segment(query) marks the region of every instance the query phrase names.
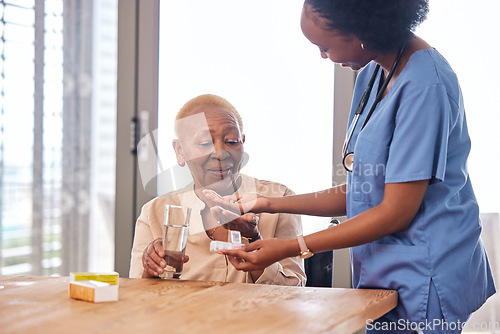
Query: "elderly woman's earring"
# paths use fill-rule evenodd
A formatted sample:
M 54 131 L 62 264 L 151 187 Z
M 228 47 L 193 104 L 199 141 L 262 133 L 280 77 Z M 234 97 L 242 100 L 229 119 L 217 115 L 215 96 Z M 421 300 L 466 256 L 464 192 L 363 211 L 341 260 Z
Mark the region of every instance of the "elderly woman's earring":
M 184 167 L 185 165 L 185 161 L 183 160 L 178 162 L 179 166 Z
M 361 47 L 364 51 L 365 47 L 364 43 L 361 43 Z

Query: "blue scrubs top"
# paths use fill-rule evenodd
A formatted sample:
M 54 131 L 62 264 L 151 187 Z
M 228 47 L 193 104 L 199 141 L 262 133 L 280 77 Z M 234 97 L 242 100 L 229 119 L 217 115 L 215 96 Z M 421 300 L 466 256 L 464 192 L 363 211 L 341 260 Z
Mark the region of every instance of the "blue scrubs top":
M 456 75 L 443 57 L 434 49 L 415 51 L 388 93 L 377 106 L 365 128 L 360 132 L 365 117 L 375 98 L 379 75 L 366 107 L 359 120 L 348 148 L 348 152 L 354 152 L 353 172 L 348 174 L 347 193 L 347 216 L 351 218 L 381 203 L 386 183 L 397 183 L 429 179 L 430 183 L 419 210 L 408 229 L 387 236 L 374 242 L 352 248 L 353 285 L 357 288 L 381 288 L 398 290 L 399 296 L 399 305 L 385 316 L 393 320 L 406 319 L 413 321 L 421 321 L 426 318 L 427 305 L 431 280 L 436 288 L 442 312 L 446 321 L 453 321 L 470 314 L 480 307 L 488 297 L 496 292 L 488 261 L 480 236 L 481 228 L 478 205 L 471 184 L 466 165 L 470 144 L 461 92 Z M 354 113 L 376 65 L 372 61 L 357 77 L 349 123 L 350 130 Z

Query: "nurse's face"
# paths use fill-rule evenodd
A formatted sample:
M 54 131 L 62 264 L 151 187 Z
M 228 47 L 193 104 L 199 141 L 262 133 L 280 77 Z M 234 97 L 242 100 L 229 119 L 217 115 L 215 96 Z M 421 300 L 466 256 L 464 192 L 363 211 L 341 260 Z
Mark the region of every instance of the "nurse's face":
M 179 130 L 179 139 L 173 142 L 178 161 L 185 161 L 189 168 L 194 179 L 196 188 L 209 188 L 222 195 L 232 194 L 239 175 L 243 154 L 244 135 L 242 135 L 236 118 L 228 111 L 221 107 L 203 107 L 195 111 L 189 116 L 180 120 L 186 122 Z
M 318 47 L 322 58 L 327 59 L 339 64 L 344 67 L 349 67 L 354 70 L 359 70 L 368 64 L 373 58 L 373 54 L 370 52 L 361 48 L 362 42 L 353 34 L 348 35 L 344 34 L 339 31 L 332 31 L 326 29 L 325 19 L 321 17 L 311 9 L 311 5 L 304 5 L 301 17 L 301 28 L 304 35 L 309 41 Z

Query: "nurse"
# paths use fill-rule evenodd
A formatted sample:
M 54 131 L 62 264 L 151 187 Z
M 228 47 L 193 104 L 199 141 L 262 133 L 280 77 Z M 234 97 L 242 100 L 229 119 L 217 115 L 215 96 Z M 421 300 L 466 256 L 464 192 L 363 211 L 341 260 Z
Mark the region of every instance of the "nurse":
M 224 220 L 242 210 L 256 212 L 281 212 L 332 217 L 347 215 L 347 221 L 333 228 L 292 240 L 269 239 L 257 241 L 238 250 L 224 251 L 237 269 L 247 271 L 263 268 L 284 258 L 298 256 L 305 258 L 322 251 L 351 247 L 353 285 L 357 288 L 378 288 L 398 290 L 399 302 L 396 308 L 367 327 L 368 332 L 410 333 L 418 329 L 426 333 L 459 333 L 472 312 L 478 309 L 495 291 L 488 260 L 480 237 L 481 229 L 478 207 L 466 167 L 470 144 L 462 96 L 456 75 L 440 53 L 411 32 L 426 18 L 429 2 L 422 0 L 306 0 L 301 14 L 301 28 L 306 38 L 319 48 L 322 57 L 360 72 L 356 82 L 344 150 L 343 164 L 348 171 L 347 183 L 320 192 L 277 198 L 269 198 L 261 195 L 223 198 L 212 192 L 206 192 L 221 206 L 212 208 L 212 213 Z

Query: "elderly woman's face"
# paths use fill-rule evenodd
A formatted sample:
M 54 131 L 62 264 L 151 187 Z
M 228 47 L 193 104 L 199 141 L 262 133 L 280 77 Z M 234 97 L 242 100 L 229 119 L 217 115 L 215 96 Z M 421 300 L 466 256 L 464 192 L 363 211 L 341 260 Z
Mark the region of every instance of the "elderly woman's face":
M 194 179 L 196 187 L 207 187 L 221 194 L 233 193 L 235 181 L 239 174 L 243 153 L 244 136 L 240 132 L 239 124 L 233 115 L 222 107 L 203 107 L 195 113 L 181 120 L 187 120 L 186 125 L 179 128 L 179 146 L 176 150 L 177 156 L 187 163 Z
M 325 29 L 324 21 L 325 19 L 321 17 L 311 9 L 310 5 L 304 5 L 301 17 L 301 28 L 304 35 L 309 41 L 317 46 L 320 50 L 321 57 L 328 59 L 345 67 L 349 67 L 354 70 L 358 70 L 362 68 L 372 60 L 374 55 L 367 51 L 362 49 L 361 44 L 363 43 L 354 35 L 345 35 L 338 31 L 332 31 Z

